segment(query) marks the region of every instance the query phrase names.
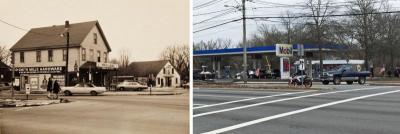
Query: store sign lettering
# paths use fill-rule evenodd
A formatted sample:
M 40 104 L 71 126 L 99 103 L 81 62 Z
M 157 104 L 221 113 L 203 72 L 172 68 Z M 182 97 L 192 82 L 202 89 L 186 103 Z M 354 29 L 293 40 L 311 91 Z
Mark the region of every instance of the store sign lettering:
M 53 67 L 16 67 L 15 70 L 16 71 L 22 74 L 41 74 L 58 73 L 63 73 L 65 69 L 65 67 L 61 66 L 55 66 Z

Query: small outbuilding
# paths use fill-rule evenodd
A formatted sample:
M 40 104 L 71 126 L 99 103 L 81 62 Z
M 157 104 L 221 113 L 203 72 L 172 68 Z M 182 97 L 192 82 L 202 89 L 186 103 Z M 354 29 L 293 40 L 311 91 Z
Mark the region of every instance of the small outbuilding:
M 165 60 L 161 60 L 157 61 L 149 61 L 133 62 L 127 67 L 121 70 L 122 75 L 127 75 L 134 76 L 136 81 L 140 82 L 141 83 L 148 83 L 148 82 L 150 78 L 153 82 L 153 86 L 158 87 L 180 87 L 181 83 L 181 80 L 180 75 L 175 68 L 169 61 Z

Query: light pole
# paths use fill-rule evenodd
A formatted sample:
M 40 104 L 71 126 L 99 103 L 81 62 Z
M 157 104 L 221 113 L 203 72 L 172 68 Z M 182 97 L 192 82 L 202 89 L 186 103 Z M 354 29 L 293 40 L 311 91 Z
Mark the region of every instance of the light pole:
M 69 79 L 68 76 L 68 68 L 69 52 L 69 21 L 67 21 L 69 20 L 65 21 L 65 33 L 63 34 L 66 34 L 67 45 L 66 46 L 66 57 L 65 72 L 65 84 L 63 85 L 68 86 Z

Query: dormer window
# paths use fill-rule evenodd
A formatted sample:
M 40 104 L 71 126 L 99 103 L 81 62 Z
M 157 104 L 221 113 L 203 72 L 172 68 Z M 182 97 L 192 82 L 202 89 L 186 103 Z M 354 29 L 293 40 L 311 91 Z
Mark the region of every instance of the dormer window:
M 96 43 L 97 45 L 97 33 L 93 33 L 93 37 L 94 41 L 93 39 L 95 45 Z

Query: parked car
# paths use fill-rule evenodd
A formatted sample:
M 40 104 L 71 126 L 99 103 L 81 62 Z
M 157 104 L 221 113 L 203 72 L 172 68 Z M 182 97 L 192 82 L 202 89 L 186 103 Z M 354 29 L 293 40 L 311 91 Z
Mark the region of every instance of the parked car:
M 124 82 L 119 83 L 116 88 L 118 88 L 116 89 L 121 91 L 128 90 L 136 90 L 143 91 L 141 90 L 146 89 L 149 88 L 145 85 L 143 85 L 137 82 L 128 81 L 124 81 Z
M 76 94 L 89 94 L 93 96 L 98 96 L 96 95 L 101 94 L 107 91 L 105 87 L 96 87 L 95 85 L 91 84 L 87 84 L 79 83 L 72 87 L 61 87 L 61 92 L 66 96 L 70 96 Z
M 339 85 L 342 81 L 346 81 L 348 85 L 349 84 L 353 84 L 353 82 L 358 82 L 360 85 L 365 84 L 366 80 L 366 76 L 367 78 L 370 74 L 370 72 L 368 71 L 358 71 L 354 69 L 353 68 L 351 65 L 342 65 L 337 68 L 331 71 L 326 72 L 322 75 L 320 79 L 321 79 L 322 83 L 326 85 L 330 83 L 328 82 L 332 82 L 336 85 Z

